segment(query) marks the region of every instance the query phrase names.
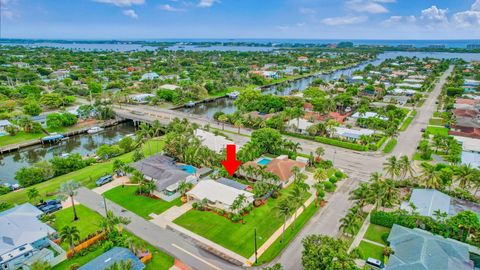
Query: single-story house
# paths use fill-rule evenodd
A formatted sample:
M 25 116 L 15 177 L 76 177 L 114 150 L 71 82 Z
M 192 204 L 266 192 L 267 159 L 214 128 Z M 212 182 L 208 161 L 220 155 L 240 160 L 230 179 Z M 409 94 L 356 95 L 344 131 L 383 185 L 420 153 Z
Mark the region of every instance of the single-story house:
M 161 154 L 157 154 L 136 162 L 131 165 L 131 166 L 142 173 L 147 181 L 154 181 L 156 185 L 156 190 L 154 191 L 154 195 L 164 198 L 167 196 L 174 196 L 180 182 L 185 181 L 195 183 L 197 178 L 183 170 L 176 164 L 173 158 Z
M 245 197 L 245 202 L 243 206 L 244 207 L 253 202 L 254 198 L 254 194 L 213 180 L 209 179 L 210 180 L 205 180 L 199 181 L 197 185 L 192 189 L 186 193 L 189 199 L 197 200 L 200 201 L 206 199 L 209 205 L 213 207 L 225 210 L 229 210 L 233 203 L 237 197 L 243 194 Z
M 315 124 L 305 119 L 301 118 L 297 119 L 292 119 L 287 122 L 287 126 L 289 127 L 296 132 L 306 134 L 309 127 Z
M 419 229 L 411 229 L 394 224 L 388 238 L 390 245 L 394 252 L 389 258 L 388 264 L 386 265 L 386 269 L 391 270 L 419 269 L 426 270 L 452 269 L 459 270 L 474 270 L 474 263 L 470 258 L 469 245 L 448 238 L 444 238 L 438 235 L 434 235 L 429 232 Z
M 410 98 L 407 96 L 402 96 L 390 95 L 386 95 L 383 97 L 383 101 L 386 102 L 391 102 L 392 100 L 397 104 L 401 105 L 405 105 L 409 100 Z
M 362 135 L 369 136 L 373 135 L 375 132 L 373 131 L 375 130 L 359 128 L 361 129 L 352 129 L 344 127 L 336 127 L 335 130 L 335 135 L 346 139 L 353 140 L 359 140 Z
M 480 86 L 480 81 L 468 79 L 465 79 L 464 82 L 464 86 Z
M 147 103 L 149 99 L 150 99 L 156 96 L 154 94 L 142 93 L 143 94 L 139 94 L 131 95 L 130 98 L 134 101 L 138 103 Z
M 472 152 L 480 153 L 480 139 L 471 138 L 467 137 L 459 136 L 453 136 L 461 145 L 462 146 L 462 150 Z M 479 129 L 479 133 L 480 135 L 480 131 Z
M 33 122 L 39 123 L 42 127 L 46 127 L 47 114 L 46 116 L 46 114 L 42 114 L 37 116 L 32 116 L 31 119 Z
M 105 269 L 110 267 L 114 264 L 118 262 L 125 261 L 132 261 L 132 266 L 131 270 L 141 270 L 145 268 L 145 266 L 136 255 L 126 248 L 120 247 L 113 247 L 113 248 L 95 258 L 86 264 L 80 267 L 79 270 L 94 270 Z
M 420 84 L 404 83 L 399 83 L 395 85 L 398 86 L 396 87 L 411 89 L 421 89 L 422 87 L 422 85 Z
M 383 116 L 379 116 L 376 112 L 364 112 L 366 113 L 355 112 L 352 116 L 351 114 L 351 118 L 355 119 L 366 118 L 378 118 L 385 121 L 389 119 L 388 118 Z
M 16 270 L 23 267 L 26 262 L 34 255 L 36 259 L 49 262 L 52 266 L 66 259 L 66 253 L 57 245 L 48 238 L 56 234 L 55 230 L 39 220 L 44 213 L 34 206 L 28 203 L 26 203 L 4 211 L 0 213 L 0 269 L 5 270 Z M 49 247 L 53 248 L 58 254 L 56 257 L 54 253 Z
M 152 80 L 160 77 L 159 76 L 156 72 L 149 72 L 151 73 L 147 73 L 143 74 L 140 80 L 141 81 L 148 80 Z
M 446 213 L 450 216 L 453 216 L 462 211 L 470 210 L 480 216 L 480 205 L 475 203 L 451 197 L 441 192 L 434 189 L 413 189 L 409 202 L 403 202 L 401 205 L 401 209 L 408 211 L 413 211 L 411 205 L 415 205 L 415 211 L 419 213 L 420 215 L 435 218 L 435 212 L 439 211 L 442 213 Z
M 410 89 L 405 89 L 397 88 L 395 89 L 394 89 L 390 91 L 389 92 L 396 95 L 402 95 L 411 96 L 417 93 L 417 91 Z
M 180 86 L 169 84 L 165 84 L 159 87 L 160 89 L 175 90 L 181 87 L 178 87 Z
M 220 135 L 216 135 L 210 132 L 205 131 L 200 129 L 196 129 L 194 133 L 201 141 L 203 145 L 207 147 L 211 150 L 215 152 L 219 153 L 223 150 L 226 149 L 226 145 L 230 144 L 234 144 L 234 142 L 225 138 L 225 137 Z
M 258 167 L 262 165 L 266 167 L 265 171 L 272 173 L 278 177 L 283 187 L 287 187 L 291 182 L 292 184 L 294 176 L 292 170 L 295 167 L 299 168 L 302 173 L 306 167 L 305 163 L 289 159 L 287 155 L 281 155 L 276 158 L 272 159 L 264 157 L 259 158 L 255 161 L 251 161 L 244 163 L 241 168 L 237 171 L 240 175 L 250 177 L 254 177 L 246 174 L 248 173 L 243 169 L 249 166 Z M 259 175 L 253 178 L 260 180 Z
M 480 139 L 480 127 L 467 127 L 456 125 L 449 130 L 448 134 L 452 136 L 459 137 L 467 137 L 476 139 Z
M 5 127 L 12 125 L 10 121 L 6 120 L 0 120 L 0 133 L 6 132 L 5 131 Z

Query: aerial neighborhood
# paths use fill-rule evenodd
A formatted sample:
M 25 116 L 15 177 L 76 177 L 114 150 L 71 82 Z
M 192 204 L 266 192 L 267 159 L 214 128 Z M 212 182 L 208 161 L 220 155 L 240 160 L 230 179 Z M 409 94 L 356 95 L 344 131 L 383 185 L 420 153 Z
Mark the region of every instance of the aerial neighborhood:
M 287 270 L 348 269 L 405 270 L 480 269 L 480 50 L 474 46 L 455 47 L 410 45 L 406 39 L 401 45 L 358 43 L 331 40 L 322 43 L 241 41 L 44 41 L 0 39 L 0 270 L 39 270 L 244 269 Z M 197 8 L 206 8 L 221 1 L 202 1 Z M 186 11 L 167 5 L 158 8 L 180 13 Z M 119 7 L 131 7 L 130 1 L 113 1 Z M 138 19 L 132 8 L 122 14 Z

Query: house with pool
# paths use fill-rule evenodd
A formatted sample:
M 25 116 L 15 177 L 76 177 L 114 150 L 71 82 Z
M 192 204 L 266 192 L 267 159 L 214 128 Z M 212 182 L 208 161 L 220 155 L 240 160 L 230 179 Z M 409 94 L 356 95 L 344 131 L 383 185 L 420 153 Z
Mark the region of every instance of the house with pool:
M 238 174 L 244 177 L 252 179 L 261 180 L 261 176 L 257 175 L 250 175 L 248 168 L 249 166 L 256 168 L 263 167 L 265 171 L 269 172 L 277 176 L 281 183 L 282 187 L 285 187 L 292 183 L 294 179 L 294 175 L 292 171 L 294 167 L 297 167 L 301 172 L 305 171 L 307 164 L 306 162 L 298 161 L 290 159 L 285 155 L 281 155 L 275 158 L 263 156 L 259 158 L 254 161 L 245 162 L 238 171 Z
M 184 181 L 189 183 L 196 184 L 198 180 L 197 170 L 194 166 L 176 163 L 173 158 L 161 154 L 157 154 L 136 162 L 131 165 L 134 168 L 142 173 L 146 180 L 153 181 L 155 182 L 156 188 L 153 194 L 162 199 L 167 201 L 171 201 L 179 197 L 178 188 L 179 184 Z

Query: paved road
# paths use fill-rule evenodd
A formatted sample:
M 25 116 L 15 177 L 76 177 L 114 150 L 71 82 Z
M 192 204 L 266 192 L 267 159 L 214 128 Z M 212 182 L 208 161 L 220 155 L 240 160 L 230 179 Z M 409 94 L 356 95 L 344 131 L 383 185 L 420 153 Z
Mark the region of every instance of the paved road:
M 131 223 L 126 226 L 129 231 L 153 245 L 160 248 L 170 254 L 179 259 L 186 264 L 200 270 L 226 270 L 241 269 L 229 263 L 220 258 L 205 251 L 195 246 L 174 232 L 161 228 L 151 222 L 147 221 L 133 213 L 124 209 L 111 201 L 107 200 L 107 209 L 113 211 L 115 215 L 131 218 Z M 105 216 L 105 210 L 102 196 L 89 189 L 83 187 L 79 189 L 75 200 L 93 210 Z

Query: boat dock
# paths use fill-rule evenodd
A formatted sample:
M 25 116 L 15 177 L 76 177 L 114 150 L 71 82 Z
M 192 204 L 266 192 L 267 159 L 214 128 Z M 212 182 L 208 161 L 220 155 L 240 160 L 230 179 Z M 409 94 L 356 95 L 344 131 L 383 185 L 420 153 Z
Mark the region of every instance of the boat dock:
M 40 144 L 45 144 L 56 143 L 62 139 L 74 136 L 85 133 L 92 127 L 85 127 L 80 129 L 76 130 L 69 131 L 62 134 L 58 134 L 48 135 L 42 138 L 29 141 L 15 144 L 8 145 L 0 148 L 0 154 L 2 154 L 20 150 L 20 149 Z M 126 121 L 122 119 L 115 119 L 113 120 L 109 120 L 102 123 L 97 126 L 104 128 L 114 126 Z

